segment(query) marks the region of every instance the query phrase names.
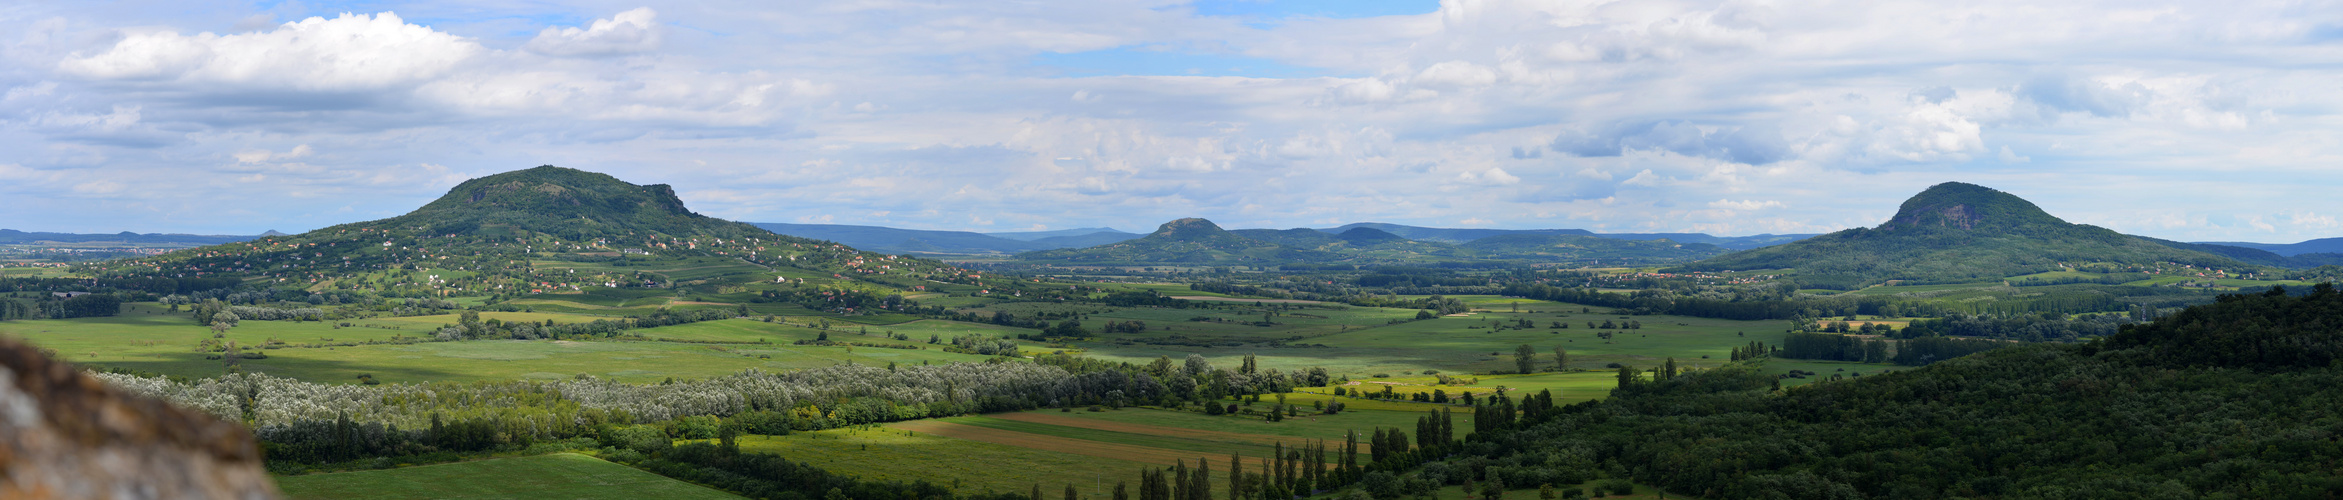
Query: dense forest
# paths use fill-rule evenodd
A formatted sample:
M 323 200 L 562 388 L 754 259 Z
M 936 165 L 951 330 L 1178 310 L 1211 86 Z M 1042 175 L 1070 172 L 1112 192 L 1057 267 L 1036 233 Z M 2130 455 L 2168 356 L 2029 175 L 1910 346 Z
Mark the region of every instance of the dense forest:
M 1710 498 L 1854 499 L 1859 498 L 2331 498 L 2343 485 L 2336 468 L 2343 459 L 2343 365 L 2343 295 L 2323 284 L 2307 295 L 2231 295 L 2151 324 L 2127 326 L 2103 341 L 2081 344 L 2032 344 L 1992 350 L 1915 369 L 1776 390 L 1773 378 L 1745 368 L 1695 372 L 1659 381 L 1628 381 L 1608 400 L 1567 406 L 1553 419 L 1476 433 L 1444 470 L 1476 471 L 1480 476 L 1542 473 L 1576 478 L 1619 477 Z

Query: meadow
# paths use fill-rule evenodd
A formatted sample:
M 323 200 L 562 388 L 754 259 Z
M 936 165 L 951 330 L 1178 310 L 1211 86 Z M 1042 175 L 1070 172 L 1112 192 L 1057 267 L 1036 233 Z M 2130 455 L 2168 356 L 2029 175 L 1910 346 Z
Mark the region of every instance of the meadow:
M 1025 492 L 1038 483 L 1054 494 L 1066 484 L 1078 483 L 1084 491 L 1096 492 L 1093 486 L 1102 482 L 1110 489 L 1114 480 L 1135 478 L 1138 471 L 1149 465 L 1143 463 L 954 438 L 883 426 L 800 432 L 782 436 L 746 435 L 736 441 L 743 452 L 767 452 L 866 480 L 926 481 L 966 492 Z
M 1226 477 L 1227 459 L 1232 453 L 1245 457 L 1246 467 L 1253 468 L 1280 443 L 1290 448 L 1309 440 L 1319 440 L 1338 450 L 1347 431 L 1359 431 L 1364 454 L 1367 433 L 1378 427 L 1412 429 L 1419 412 L 1356 411 L 1267 422 L 1257 417 L 1223 416 L 1143 408 L 1090 411 L 1049 410 L 910 421 L 875 426 L 794 433 L 782 436 L 744 436 L 738 442 L 743 451 L 769 452 L 868 480 L 925 480 L 967 491 L 1026 492 L 1037 484 L 1053 497 L 1070 483 L 1083 495 L 1103 499 L 1117 481 L 1136 483 L 1139 470 L 1208 458 L 1221 477 Z M 1469 412 L 1457 415 L 1458 426 L 1469 429 Z
M 1617 384 L 1614 363 L 1649 369 L 1671 358 L 1687 371 L 1724 366 L 1731 349 L 1755 341 L 1778 344 L 1783 322 L 1608 314 L 1607 308 L 1493 296 L 1459 296 L 1473 311 L 1418 321 L 1416 309 L 1238 300 L 1184 308 L 974 300 L 957 312 L 1079 319 L 1095 331 L 1110 322 L 1144 321 L 1144 333 L 1107 333 L 1066 345 L 1018 340 L 1027 353 L 1069 352 L 1102 360 L 1140 363 L 1199 354 L 1218 367 L 1233 368 L 1248 354 L 1264 367 L 1292 371 L 1323 366 L 1339 379 L 1335 387 L 1303 388 L 1241 404 L 1257 412 L 1281 401 L 1309 410 L 1340 401 L 1347 411 L 1270 422 L 1258 417 L 1143 408 L 1051 410 L 943 418 L 740 439 L 742 450 L 772 452 L 833 471 L 879 480 L 927 480 L 965 491 L 1025 492 L 1037 484 L 1053 495 L 1072 483 L 1086 496 L 1101 496 L 1118 481 L 1134 481 L 1139 469 L 1210 458 L 1223 473 L 1231 453 L 1256 461 L 1280 443 L 1291 446 L 1313 439 L 1338 447 L 1347 432 L 1392 428 L 1410 431 L 1426 411 L 1450 410 L 1461 434 L 1472 425 L 1467 407 L 1404 401 L 1406 394 L 1431 391 L 1486 396 L 1501 387 L 1516 398 L 1549 389 L 1565 404 L 1602 398 Z M 364 319 L 342 328 L 323 322 L 244 321 L 225 335 L 242 346 L 266 346 L 267 358 L 244 360 L 241 369 L 326 383 L 357 383 L 361 373 L 383 382 L 493 381 L 566 378 L 582 374 L 636 383 L 726 375 L 748 369 L 782 371 L 850 363 L 874 366 L 985 361 L 993 356 L 949 353 L 929 341 L 971 335 L 1006 339 L 1038 332 L 1034 329 L 899 316 L 840 317 L 800 311 L 632 330 L 612 339 L 585 341 L 476 340 L 452 342 L 414 342 L 460 319 L 455 314 Z M 377 471 L 286 477 L 282 483 L 297 498 L 370 498 L 483 496 L 665 497 L 715 491 L 679 482 L 639 482 L 597 468 L 633 469 L 579 455 L 559 454 Z M 121 316 L 0 323 L 0 329 L 86 364 L 192 377 L 217 375 L 227 368 L 192 348 L 212 331 L 150 303 L 128 305 Z M 483 321 L 579 323 L 671 307 L 738 307 L 727 303 L 690 301 L 671 290 L 603 289 L 573 294 L 542 294 L 510 303 L 528 307 L 522 312 L 480 311 Z M 1819 377 L 1783 380 L 1793 386 L 1837 375 L 1872 374 L 1890 366 L 1770 359 L 1758 366 L 1769 372 L 1812 371 Z M 1539 373 L 1514 375 L 1514 347 L 1532 345 Z M 543 477 L 516 485 L 444 486 L 498 476 Z M 1551 372 L 1555 346 L 1570 352 L 1569 371 Z M 1389 386 L 1403 401 L 1382 401 L 1360 396 Z M 826 338 L 832 345 L 798 345 Z M 400 490 L 379 484 L 414 483 Z
M 723 491 L 673 479 L 573 452 L 537 456 L 483 460 L 392 469 L 277 477 L 278 486 L 287 497 L 297 499 L 345 499 L 349 500 L 438 498 L 517 499 L 557 498 L 568 499 L 737 499 L 741 497 Z
M 1133 320 L 1145 321 L 1150 329 L 1144 334 L 1103 334 L 1095 340 L 1074 343 L 1093 358 L 1142 363 L 1163 355 L 1178 359 L 1198 353 L 1218 366 L 1232 365 L 1245 355 L 1254 355 L 1261 366 L 1288 370 L 1322 367 L 1353 379 L 1437 370 L 1458 374 L 1515 370 L 1513 354 L 1518 345 L 1529 344 L 1538 352 L 1540 370 L 1551 370 L 1551 349 L 1561 347 L 1570 353 L 1570 369 L 1602 370 L 1616 363 L 1650 368 L 1674 357 L 1680 367 L 1712 368 L 1728 362 L 1731 349 L 1755 341 L 1779 344 L 1784 321 L 1743 321 L 1662 315 L 1634 316 L 1603 314 L 1608 308 L 1492 296 L 1459 296 L 1474 312 L 1426 320 L 1413 320 L 1418 310 L 1343 306 L 1300 308 L 1248 304 L 1212 309 L 1070 307 L 1068 311 L 1089 314 L 1084 325 Z M 1640 322 L 1641 329 L 1598 328 L 1606 320 L 1618 327 L 1628 321 Z M 1161 339 L 1177 334 L 1194 342 L 1165 344 Z M 1282 341 L 1270 346 L 1224 344 L 1269 342 Z M 1267 313 L 1271 326 L 1257 326 Z M 1612 339 L 1601 339 L 1597 332 L 1612 332 Z M 1193 318 L 1217 318 L 1223 321 L 1189 321 Z
M 1014 328 L 933 321 L 894 326 L 835 325 L 828 332 L 835 341 L 919 347 L 915 349 L 792 345 L 799 340 L 813 340 L 825 333 L 818 328 L 741 319 L 713 321 L 628 331 L 640 336 L 588 341 L 473 340 L 454 342 L 412 342 L 458 319 L 455 315 L 355 319 L 353 327 L 339 328 L 329 322 L 243 321 L 224 337 L 242 347 L 256 347 L 268 357 L 241 361 L 243 370 L 324 383 L 357 383 L 362 373 L 382 382 L 455 382 L 569 378 L 580 374 L 645 384 L 672 378 L 702 378 L 731 374 L 750 368 L 777 371 L 850 363 L 872 365 L 984 361 L 988 356 L 950 353 L 924 342 L 931 335 L 1013 335 Z M 150 303 L 127 306 L 123 315 L 112 317 L 0 322 L 0 334 L 23 338 L 75 363 L 186 377 L 209 377 L 226 372 L 226 364 L 194 349 L 198 342 L 212 339 L 212 331 Z M 575 323 L 607 318 L 538 312 L 481 312 L 482 320 Z M 896 341 L 882 336 L 890 330 L 912 335 L 915 341 Z

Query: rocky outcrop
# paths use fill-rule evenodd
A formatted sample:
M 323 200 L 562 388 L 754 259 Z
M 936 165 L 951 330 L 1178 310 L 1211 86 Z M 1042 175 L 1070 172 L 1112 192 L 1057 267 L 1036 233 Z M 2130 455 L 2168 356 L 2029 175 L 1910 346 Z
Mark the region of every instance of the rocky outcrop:
M 152 399 L 125 393 L 14 340 L 0 339 L 0 387 L 0 499 L 271 499 L 279 495 L 265 471 L 254 438 L 242 426 Z

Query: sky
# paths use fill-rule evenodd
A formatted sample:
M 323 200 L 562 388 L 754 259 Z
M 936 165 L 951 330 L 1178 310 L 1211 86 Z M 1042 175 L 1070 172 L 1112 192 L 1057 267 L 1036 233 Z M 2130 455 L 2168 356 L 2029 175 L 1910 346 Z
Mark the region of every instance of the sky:
M 2290 242 L 2343 235 L 2343 3 L 2322 2 L 1508 1 L 845 0 L 659 3 L 476 0 L 219 2 L 133 0 L 113 2 L 7 2 L 0 18 L 0 228 L 32 231 L 233 234 L 301 230 L 405 214 L 468 178 L 548 164 L 607 173 L 637 184 L 669 183 L 696 212 L 734 220 L 987 231 L 1107 227 L 1143 232 L 1176 217 L 1206 217 L 1228 227 L 1324 227 L 1367 221 L 1440 227 L 1579 228 L 1600 232 L 1813 233 L 1880 224 L 1910 195 L 1942 181 L 1970 182 L 2017 194 L 2068 220 L 2141 235 L 2192 241 Z

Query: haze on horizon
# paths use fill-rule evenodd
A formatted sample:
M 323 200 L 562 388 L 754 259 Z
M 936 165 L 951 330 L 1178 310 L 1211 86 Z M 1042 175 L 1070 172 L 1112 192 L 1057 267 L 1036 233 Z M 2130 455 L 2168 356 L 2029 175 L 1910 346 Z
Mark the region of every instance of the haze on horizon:
M 235 234 L 302 230 L 405 213 L 467 178 L 547 164 L 607 173 L 633 183 L 671 183 L 696 212 L 736 220 L 1002 232 L 1105 226 L 1139 232 L 1176 217 L 1206 217 L 1229 227 L 1324 227 L 1370 221 L 1441 227 L 1580 228 L 1603 232 L 1812 233 L 1880 223 L 1907 197 L 1937 182 L 1962 181 L 2009 191 L 2071 221 L 2172 240 L 2286 242 L 2343 235 L 2343 209 L 2318 204 L 2343 188 L 2343 92 L 2343 6 L 2311 3 L 2151 2 L 1984 3 L 1876 2 L 1182 1 L 1072 2 L 753 2 L 647 3 L 482 1 L 40 3 L 0 7 L 0 229 L 37 231 Z

